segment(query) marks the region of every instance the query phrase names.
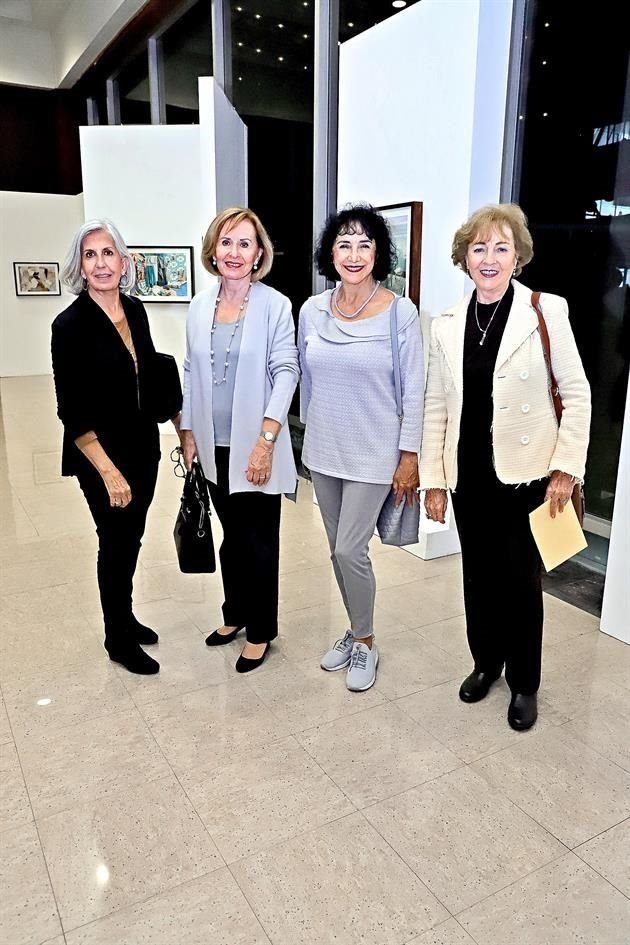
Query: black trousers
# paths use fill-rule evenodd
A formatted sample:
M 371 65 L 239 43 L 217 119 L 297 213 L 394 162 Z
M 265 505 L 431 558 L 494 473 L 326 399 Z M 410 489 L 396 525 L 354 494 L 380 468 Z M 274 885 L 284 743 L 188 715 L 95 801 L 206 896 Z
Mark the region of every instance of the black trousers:
M 543 620 L 543 605 L 541 581 L 541 560 L 530 529 L 528 514 L 544 500 L 547 479 L 516 487 L 502 485 L 493 474 L 481 482 L 465 484 L 451 496 L 461 545 L 467 637 L 477 671 L 499 674 L 504 663 L 507 683 L 513 692 L 532 694 L 538 691 L 541 675 Z
M 105 639 L 110 644 L 124 646 L 128 641 L 129 625 L 132 612 L 133 581 L 148 511 L 154 494 L 158 468 L 159 457 L 135 464 L 133 470 L 125 469 L 124 473 L 132 492 L 132 500 L 126 508 L 115 508 L 110 505 L 109 497 L 102 478 L 87 460 L 77 475 L 95 523 L 99 541 L 97 565 L 97 576 L 105 626 Z
M 222 526 L 224 535 L 219 554 L 224 592 L 223 617 L 226 626 L 245 626 L 247 641 L 256 644 L 268 642 L 278 636 L 279 532 L 280 528 L 281 496 L 257 492 L 229 493 L 229 447 L 216 447 L 217 483 L 209 483 L 211 499 Z

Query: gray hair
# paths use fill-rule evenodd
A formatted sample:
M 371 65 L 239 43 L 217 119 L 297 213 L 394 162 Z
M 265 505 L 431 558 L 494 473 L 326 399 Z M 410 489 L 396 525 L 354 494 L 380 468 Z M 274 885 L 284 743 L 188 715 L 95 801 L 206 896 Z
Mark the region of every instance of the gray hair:
M 135 284 L 135 265 L 130 253 L 118 229 L 110 220 L 104 218 L 90 220 L 83 224 L 75 234 L 62 268 L 62 281 L 73 294 L 78 295 L 85 287 L 81 271 L 83 241 L 89 234 L 100 231 L 104 231 L 110 235 L 118 252 L 128 262 L 120 282 L 120 290 L 128 294 L 131 292 Z

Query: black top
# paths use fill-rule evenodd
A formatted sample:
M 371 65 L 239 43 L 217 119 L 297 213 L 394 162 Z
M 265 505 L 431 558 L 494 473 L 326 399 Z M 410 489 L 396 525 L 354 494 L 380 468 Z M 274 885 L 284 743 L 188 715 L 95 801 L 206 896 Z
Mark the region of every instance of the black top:
M 104 450 L 123 474 L 159 457 L 159 434 L 157 424 L 147 411 L 150 372 L 155 353 L 146 312 L 140 301 L 121 294 L 121 301 L 127 319 L 137 358 L 137 375 L 132 357 L 116 327 L 96 302 L 84 291 L 52 323 L 51 351 L 59 417 L 64 426 L 62 475 L 75 475 L 89 463 L 75 444 L 75 439 L 92 430 L 96 433 Z
M 496 481 L 493 459 L 492 439 L 493 399 L 493 373 L 500 345 L 514 297 L 514 289 L 511 283 L 498 306 L 496 302 L 489 304 L 477 303 L 477 318 L 482 330 L 488 328 L 485 340 L 475 318 L 476 290 L 473 294 L 467 311 L 464 341 L 463 366 L 463 401 L 458 452 L 458 483 L 465 487 Z

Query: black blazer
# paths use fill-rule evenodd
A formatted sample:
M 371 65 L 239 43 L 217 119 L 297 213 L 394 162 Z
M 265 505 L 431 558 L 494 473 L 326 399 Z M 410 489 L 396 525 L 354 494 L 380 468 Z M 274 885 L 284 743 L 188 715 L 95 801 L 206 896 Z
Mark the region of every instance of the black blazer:
M 62 475 L 74 475 L 84 469 L 87 461 L 73 440 L 89 431 L 94 430 L 105 451 L 124 475 L 159 459 L 159 434 L 157 424 L 148 413 L 149 375 L 155 353 L 146 312 L 140 300 L 121 294 L 121 301 L 129 326 L 138 362 L 137 376 L 132 358 L 115 326 L 103 310 L 83 291 L 72 304 L 55 319 L 52 325 L 51 351 L 59 417 L 64 427 Z

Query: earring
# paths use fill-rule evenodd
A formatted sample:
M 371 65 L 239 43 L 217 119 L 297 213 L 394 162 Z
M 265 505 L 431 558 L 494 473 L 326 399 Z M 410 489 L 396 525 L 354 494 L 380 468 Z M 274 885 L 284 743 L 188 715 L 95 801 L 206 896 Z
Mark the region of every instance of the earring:
M 258 261 L 256 261 L 253 266 L 253 270 L 256 271 L 258 268 Z
M 216 267 L 217 263 L 216 255 L 212 257 L 212 262 L 215 267 Z

